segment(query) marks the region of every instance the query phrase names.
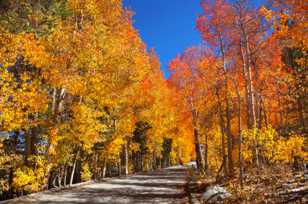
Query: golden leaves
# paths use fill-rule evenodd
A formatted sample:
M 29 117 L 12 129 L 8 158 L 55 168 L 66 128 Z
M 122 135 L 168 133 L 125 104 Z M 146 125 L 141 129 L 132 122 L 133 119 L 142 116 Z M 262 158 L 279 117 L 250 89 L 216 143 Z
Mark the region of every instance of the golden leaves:
M 257 148 L 258 152 L 264 158 L 268 160 L 268 162 L 275 163 L 292 163 L 294 156 L 305 157 L 307 153 L 304 150 L 304 136 L 298 135 L 291 135 L 287 138 L 280 136 L 276 131 L 276 130 L 271 127 L 267 127 L 260 130 L 257 129 L 245 130 L 242 131 L 243 139 L 243 156 L 246 161 L 252 162 L 254 154 L 255 149 Z
M 160 69 L 159 59 L 154 52 L 148 53 L 145 46 L 131 20 L 132 13 L 123 9 L 120 0 L 113 0 L 103 1 L 93 0 L 87 0 L 69 1 L 66 9 L 70 9 L 73 14 L 57 21 L 50 32 L 42 37 L 29 31 L 12 34 L 1 30 L 0 37 L 0 62 L 1 66 L 0 91 L 0 104 L 1 112 L 0 116 L 1 130 L 10 131 L 38 127 L 42 129 L 42 135 L 47 135 L 47 156 L 53 164 L 70 164 L 73 160 L 75 151 L 81 151 L 85 154 L 92 154 L 95 144 L 104 143 L 103 155 L 110 160 L 116 160 L 122 150 L 122 146 L 132 137 L 138 121 L 147 121 L 153 128 L 149 131 L 148 140 L 150 152 L 161 151 L 161 145 L 165 137 L 172 138 L 181 147 L 182 155 L 189 159 L 193 145 L 189 124 L 183 125 L 186 116 L 176 106 L 180 99 L 174 96 Z M 37 169 L 23 168 L 18 169 L 14 183 L 15 188 L 36 190 L 40 188 L 41 184 L 35 177 L 41 178 L 46 169 L 41 167 L 44 159 L 32 161 L 39 166 Z M 83 178 L 87 179 L 90 174 L 86 165 L 83 170 Z M 128 151 L 138 151 L 138 143 L 133 143 Z M 29 16 L 34 24 L 38 22 L 37 15 Z M 174 149 L 173 156 L 180 150 Z M 21 61 L 16 60 L 17 56 Z
M 15 171 L 15 173 L 13 181 L 13 186 L 17 189 L 22 190 L 20 189 L 25 189 L 29 191 L 36 192 L 40 190 L 42 186 L 46 183 L 48 179 L 47 175 L 49 170 L 51 166 L 48 162 L 40 157 L 42 156 L 33 156 L 28 160 L 35 162 L 35 165 L 36 164 L 34 168 L 27 167 L 23 167 L 19 168 Z
M 273 12 L 265 7 L 266 6 L 262 6 L 259 10 L 259 13 L 263 16 L 264 16 L 267 21 L 268 21 L 272 20 L 273 16 Z

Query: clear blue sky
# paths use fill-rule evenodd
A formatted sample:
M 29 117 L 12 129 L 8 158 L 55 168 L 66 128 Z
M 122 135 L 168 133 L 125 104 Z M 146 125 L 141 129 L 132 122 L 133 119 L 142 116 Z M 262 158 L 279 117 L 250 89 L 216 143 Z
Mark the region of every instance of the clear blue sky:
M 191 46 L 200 44 L 201 40 L 199 33 L 195 28 L 195 22 L 198 14 L 201 13 L 200 0 L 123 0 L 125 7 L 129 8 L 135 12 L 134 21 L 134 25 L 137 30 L 139 30 L 141 37 L 146 44 L 148 48 L 154 48 L 158 55 L 162 64 L 161 68 L 164 72 L 166 78 L 168 75 L 167 66 L 169 61 L 179 53 L 183 52 L 187 48 Z M 252 4 L 258 5 L 265 0 L 251 0 Z

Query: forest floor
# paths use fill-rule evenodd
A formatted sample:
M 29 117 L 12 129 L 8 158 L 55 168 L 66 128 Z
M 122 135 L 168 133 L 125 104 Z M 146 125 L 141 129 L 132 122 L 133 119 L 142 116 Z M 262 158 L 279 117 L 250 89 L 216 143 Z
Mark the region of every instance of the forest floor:
M 304 204 L 308 203 L 308 170 L 293 171 L 291 168 L 285 167 L 272 167 L 268 168 L 250 169 L 246 171 L 243 179 L 244 185 L 241 187 L 237 176 L 231 179 L 216 181 L 215 179 L 215 175 L 199 176 L 194 174 L 190 177 L 189 191 L 190 196 L 194 198 L 192 204 L 201 203 L 203 193 L 206 191 L 209 186 L 220 186 L 227 190 L 232 196 L 229 198 L 217 203 L 246 204 Z
M 3 203 L 8 204 L 68 204 L 83 204 L 87 203 L 92 204 L 104 203 L 109 204 L 123 204 L 130 203 L 128 204 L 149 203 L 166 204 L 177 203 L 175 204 L 189 203 L 187 194 L 185 191 L 185 186 L 187 182 L 187 168 L 178 166 L 165 169 L 149 173 L 141 173 L 127 177 L 113 178 L 108 178 L 100 182 L 96 182 L 79 186 L 69 189 L 65 189 L 57 191 L 46 191 L 21 197 Z

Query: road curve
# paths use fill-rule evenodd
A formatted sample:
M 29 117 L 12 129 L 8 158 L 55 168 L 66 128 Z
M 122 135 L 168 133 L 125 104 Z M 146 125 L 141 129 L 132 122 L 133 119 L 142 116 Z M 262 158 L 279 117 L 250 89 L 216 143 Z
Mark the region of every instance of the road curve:
M 142 203 L 145 204 L 149 203 L 154 204 L 181 204 L 188 203 L 188 199 L 184 189 L 186 182 L 186 169 L 182 167 L 173 167 L 149 173 L 144 173 L 131 176 L 124 178 L 110 178 L 103 181 L 80 186 L 70 189 L 66 189 L 55 192 L 56 191 L 47 191 L 22 197 L 4 203 L 6 204 L 17 204 L 15 203 L 24 204 L 59 204 L 138 204 Z

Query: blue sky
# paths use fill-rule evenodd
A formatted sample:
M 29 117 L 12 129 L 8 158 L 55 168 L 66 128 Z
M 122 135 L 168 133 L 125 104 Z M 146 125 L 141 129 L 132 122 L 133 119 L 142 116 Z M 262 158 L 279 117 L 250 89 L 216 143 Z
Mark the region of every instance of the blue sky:
M 135 15 L 133 19 L 135 28 L 139 31 L 141 37 L 146 44 L 148 48 L 154 48 L 158 55 L 162 64 L 161 69 L 164 71 L 165 77 L 168 77 L 168 72 L 167 70 L 168 62 L 178 54 L 182 52 L 187 48 L 191 46 L 200 44 L 201 40 L 199 33 L 195 28 L 195 21 L 199 13 L 201 13 L 200 0 L 123 0 L 124 6 L 134 11 Z M 251 0 L 252 4 L 260 4 L 263 0 Z

